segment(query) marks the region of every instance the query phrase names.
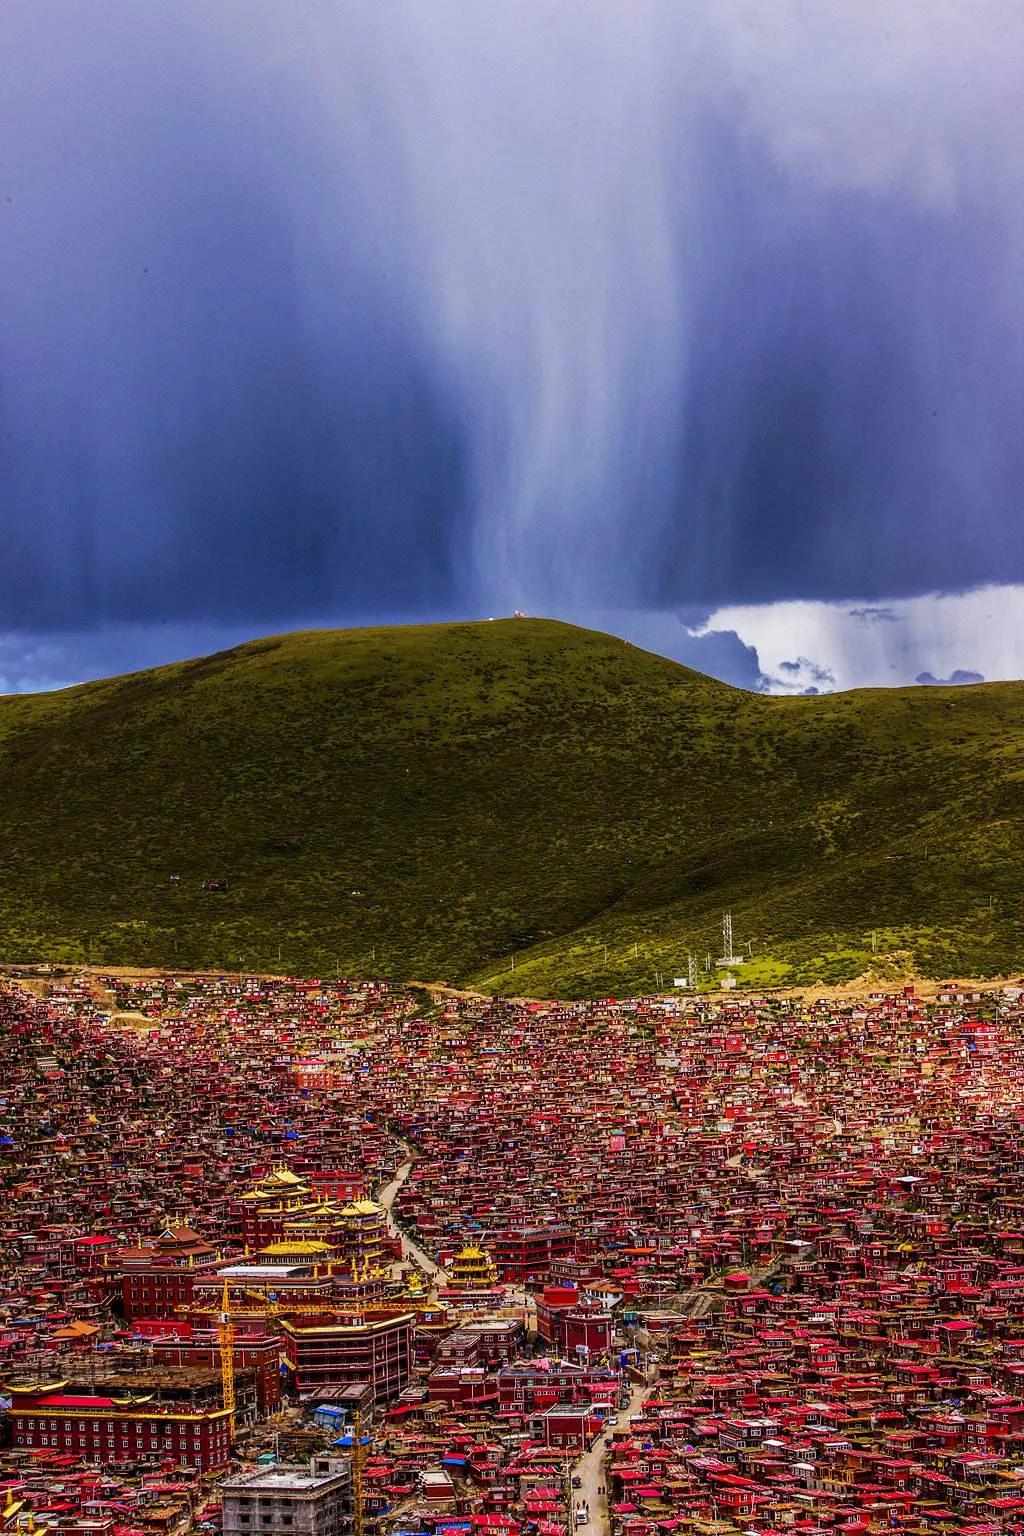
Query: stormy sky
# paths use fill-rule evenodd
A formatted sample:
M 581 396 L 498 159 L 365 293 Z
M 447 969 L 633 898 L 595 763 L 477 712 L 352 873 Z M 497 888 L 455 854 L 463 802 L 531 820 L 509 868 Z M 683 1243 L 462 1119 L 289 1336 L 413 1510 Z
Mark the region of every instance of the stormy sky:
M 1024 673 L 1024 329 L 1024 171 L 1021 153 L 1024 16 L 1017 0 L 628 0 L 398 0 L 388 7 L 346 0 L 5 0 L 0 58 L 0 687 L 45 686 L 185 655 L 288 626 L 529 611 L 599 622 L 745 685 L 779 690 Z

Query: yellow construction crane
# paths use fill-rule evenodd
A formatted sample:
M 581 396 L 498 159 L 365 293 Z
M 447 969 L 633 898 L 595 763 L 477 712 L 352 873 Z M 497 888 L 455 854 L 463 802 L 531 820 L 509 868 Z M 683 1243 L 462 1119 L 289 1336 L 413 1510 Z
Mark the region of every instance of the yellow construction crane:
M 225 1280 L 218 1323 L 218 1342 L 220 1355 L 223 1407 L 228 1410 L 230 1437 L 234 1438 L 236 1409 L 234 1371 L 234 1338 L 235 1332 L 229 1304 L 229 1283 Z
M 235 1299 L 230 1302 L 230 1310 L 233 1317 L 274 1320 L 284 1315 L 299 1314 L 322 1316 L 341 1311 L 348 1313 L 354 1310 L 350 1307 L 340 1305 L 325 1298 L 321 1303 L 288 1303 L 251 1288 L 242 1288 L 244 1296 L 253 1299 L 249 1301 Z M 212 1301 L 192 1303 L 176 1308 L 178 1315 L 221 1318 L 226 1309 L 223 1302 Z
M 352 1471 L 354 1518 L 354 1536 L 364 1536 L 364 1497 L 363 1474 L 364 1458 L 362 1432 L 362 1414 L 357 1406 L 353 1414 Z

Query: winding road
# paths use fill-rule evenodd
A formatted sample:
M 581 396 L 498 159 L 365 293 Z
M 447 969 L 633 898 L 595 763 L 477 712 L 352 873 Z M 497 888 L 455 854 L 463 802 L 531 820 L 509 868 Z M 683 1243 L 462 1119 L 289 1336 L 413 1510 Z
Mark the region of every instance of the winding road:
M 403 1257 L 411 1259 L 420 1269 L 434 1280 L 446 1285 L 449 1278 L 446 1273 L 425 1251 L 397 1226 L 393 1214 L 393 1207 L 398 1192 L 406 1180 L 413 1165 L 413 1161 L 410 1157 L 396 1171 L 395 1178 L 377 1192 L 376 1200 L 387 1212 L 389 1232 L 401 1238 Z

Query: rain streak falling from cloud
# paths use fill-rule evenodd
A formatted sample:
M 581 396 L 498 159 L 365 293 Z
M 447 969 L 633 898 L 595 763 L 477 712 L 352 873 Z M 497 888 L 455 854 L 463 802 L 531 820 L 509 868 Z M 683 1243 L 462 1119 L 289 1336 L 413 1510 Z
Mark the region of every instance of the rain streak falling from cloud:
M 125 620 L 245 623 L 447 610 L 644 608 L 855 596 L 862 602 L 1024 576 L 1021 160 L 1018 151 L 1024 20 L 1010 0 L 897 5 L 881 0 L 824 0 L 819 6 L 559 0 L 548 5 L 422 0 L 397 6 L 269 0 L 114 0 L 98 10 L 70 0 L 13 0 L 0 64 L 0 524 L 0 628 L 39 631 Z

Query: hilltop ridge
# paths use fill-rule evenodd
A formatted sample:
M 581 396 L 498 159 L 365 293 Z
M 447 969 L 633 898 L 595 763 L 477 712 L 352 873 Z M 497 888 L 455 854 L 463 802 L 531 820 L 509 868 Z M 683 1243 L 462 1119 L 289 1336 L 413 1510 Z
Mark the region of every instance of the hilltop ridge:
M 721 954 L 720 917 L 729 908 L 744 954 L 753 949 L 742 983 L 836 981 L 873 967 L 915 967 L 923 973 L 1005 974 L 1020 966 L 1023 772 L 1016 761 L 1024 715 L 1024 683 L 866 691 L 814 697 L 771 698 L 742 692 L 610 636 L 547 620 L 518 620 L 300 633 L 255 641 L 212 656 L 52 693 L 0 698 L 0 954 L 5 958 L 422 976 L 523 993 L 598 994 L 648 988 L 685 970 L 687 951 Z

